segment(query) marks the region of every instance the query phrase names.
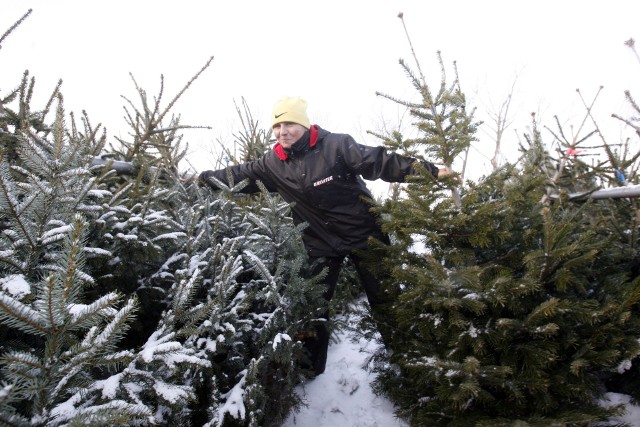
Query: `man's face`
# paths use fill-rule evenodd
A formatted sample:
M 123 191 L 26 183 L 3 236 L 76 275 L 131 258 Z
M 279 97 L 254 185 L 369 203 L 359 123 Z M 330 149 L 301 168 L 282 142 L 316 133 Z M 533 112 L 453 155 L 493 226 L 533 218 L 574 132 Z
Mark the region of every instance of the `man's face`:
M 298 141 L 303 135 L 307 129 L 303 126 L 299 124 L 290 122 L 282 122 L 273 126 L 273 130 L 277 141 L 283 148 L 288 149 Z

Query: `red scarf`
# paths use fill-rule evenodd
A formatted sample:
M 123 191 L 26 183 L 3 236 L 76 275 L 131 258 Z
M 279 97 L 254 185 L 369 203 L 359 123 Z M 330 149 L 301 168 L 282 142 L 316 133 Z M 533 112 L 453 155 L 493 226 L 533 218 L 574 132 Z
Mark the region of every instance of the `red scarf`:
M 312 147 L 316 144 L 318 136 L 318 130 L 317 125 L 312 125 L 309 130 L 310 133 L 309 138 L 310 136 L 309 146 Z M 285 151 L 283 147 L 278 143 L 273 148 L 276 154 L 280 159 L 284 161 L 288 159 L 288 156 Z

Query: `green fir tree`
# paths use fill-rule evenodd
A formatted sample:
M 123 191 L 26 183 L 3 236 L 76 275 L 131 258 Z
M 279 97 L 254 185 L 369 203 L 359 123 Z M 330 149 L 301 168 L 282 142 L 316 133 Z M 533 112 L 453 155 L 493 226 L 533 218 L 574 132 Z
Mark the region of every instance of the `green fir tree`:
M 67 127 L 59 85 L 44 110 L 34 111 L 30 105 L 35 81 L 25 73 L 22 83 L 0 103 L 0 387 L 0 423 L 11 425 L 252 425 L 278 425 L 299 402 L 293 388 L 306 378 L 298 362 L 304 357 L 298 335 L 319 319 L 324 301 L 316 277 L 310 277 L 298 226 L 293 225 L 289 206 L 277 196 L 265 193 L 249 198 L 235 194 L 245 182 L 216 193 L 189 183 L 177 171 L 188 150 L 182 147 L 182 130 L 194 127 L 181 125 L 177 116 L 168 116 L 176 101 L 209 64 L 210 60 L 164 108 L 161 93 L 152 102 L 134 80 L 140 104 L 127 100 L 127 121 L 131 128 L 130 139 L 120 139 L 107 147 L 107 134 L 91 124 L 85 113 L 79 129 L 72 114 Z M 258 156 L 270 145 L 269 136 L 251 120 L 236 142 L 246 156 Z M 50 108 L 57 99 L 55 117 L 48 125 Z
M 635 228 L 628 211 L 621 216 L 617 201 L 581 202 L 569 195 L 592 190 L 613 175 L 613 166 L 604 164 L 594 167 L 567 153 L 567 148 L 580 148 L 586 139 L 566 141 L 561 128 L 556 135 L 559 157 L 553 158 L 545 147 L 535 124 L 518 163 L 505 165 L 477 183 L 467 183 L 458 202 L 448 197 L 441 183 L 419 176 L 379 210 L 385 219 L 383 227 L 392 237 L 393 244 L 386 248 L 385 262 L 393 267 L 385 286 L 398 295 L 392 311 L 396 329 L 390 351 L 379 354 L 377 389 L 391 397 L 398 405 L 398 413 L 415 425 L 479 426 L 484 425 L 588 425 L 609 420 L 619 408 L 604 408 L 597 401 L 606 391 L 606 380 L 636 357 L 640 348 L 637 340 L 640 325 L 633 313 L 637 310 L 640 280 L 632 268 L 637 257 L 626 234 Z M 447 152 L 458 155 L 473 138 L 474 127 L 464 116 L 462 98 L 442 96 L 439 110 L 422 80 L 409 73 L 424 102 L 409 109 L 417 121 L 416 127 L 422 137 L 405 141 L 398 133 L 387 139 L 392 147 L 420 153 L 426 143 L 426 152 L 437 153 L 446 159 Z M 443 77 L 440 94 L 448 94 Z

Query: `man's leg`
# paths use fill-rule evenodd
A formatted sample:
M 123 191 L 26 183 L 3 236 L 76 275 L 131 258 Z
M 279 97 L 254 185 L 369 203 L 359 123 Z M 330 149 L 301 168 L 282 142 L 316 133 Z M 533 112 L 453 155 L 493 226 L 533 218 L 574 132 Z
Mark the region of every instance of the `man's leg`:
M 304 347 L 308 350 L 313 371 L 317 375 L 322 374 L 325 369 L 330 338 L 330 333 L 326 322 L 321 322 L 315 326 L 315 337 L 309 337 L 304 339 Z M 320 274 L 324 268 L 328 269 L 326 276 L 321 283 L 326 287 L 324 297 L 328 302 L 333 297 L 344 257 L 320 257 L 310 259 L 311 267 L 311 272 L 313 276 Z M 329 314 L 327 310 L 322 316 L 328 321 Z
M 394 299 L 392 295 L 384 292 L 381 288 L 381 280 L 376 276 L 367 268 L 366 263 L 361 257 L 356 254 L 352 254 L 351 258 L 355 266 L 368 300 L 372 316 L 380 333 L 383 342 L 388 348 L 394 335 L 394 324 L 391 310 Z

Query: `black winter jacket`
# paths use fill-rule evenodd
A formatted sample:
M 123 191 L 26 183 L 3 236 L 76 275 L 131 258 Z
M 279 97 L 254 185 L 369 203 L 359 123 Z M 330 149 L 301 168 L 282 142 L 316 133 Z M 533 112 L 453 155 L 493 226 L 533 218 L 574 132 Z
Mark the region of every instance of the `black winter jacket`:
M 303 237 L 306 249 L 313 257 L 346 255 L 354 249 L 366 249 L 368 236 L 383 237 L 374 215 L 370 212 L 372 197 L 361 177 L 370 180 L 381 179 L 388 182 L 402 182 L 406 175 L 413 173 L 414 159 L 388 152 L 382 147 L 372 147 L 358 144 L 350 135 L 331 133 L 314 125 L 287 151 L 277 143 L 273 149 L 258 160 L 230 167 L 235 184 L 247 178 L 251 183 L 242 190 L 247 193 L 260 191 L 254 182 L 260 180 L 270 192 L 278 192 L 288 203 L 295 202 L 292 208 L 294 223 L 307 222 Z M 200 180 L 214 188 L 218 187 L 208 178 L 212 176 L 227 184 L 227 170 L 205 171 L 200 174 Z M 429 162 L 424 165 L 437 177 L 438 168 Z

